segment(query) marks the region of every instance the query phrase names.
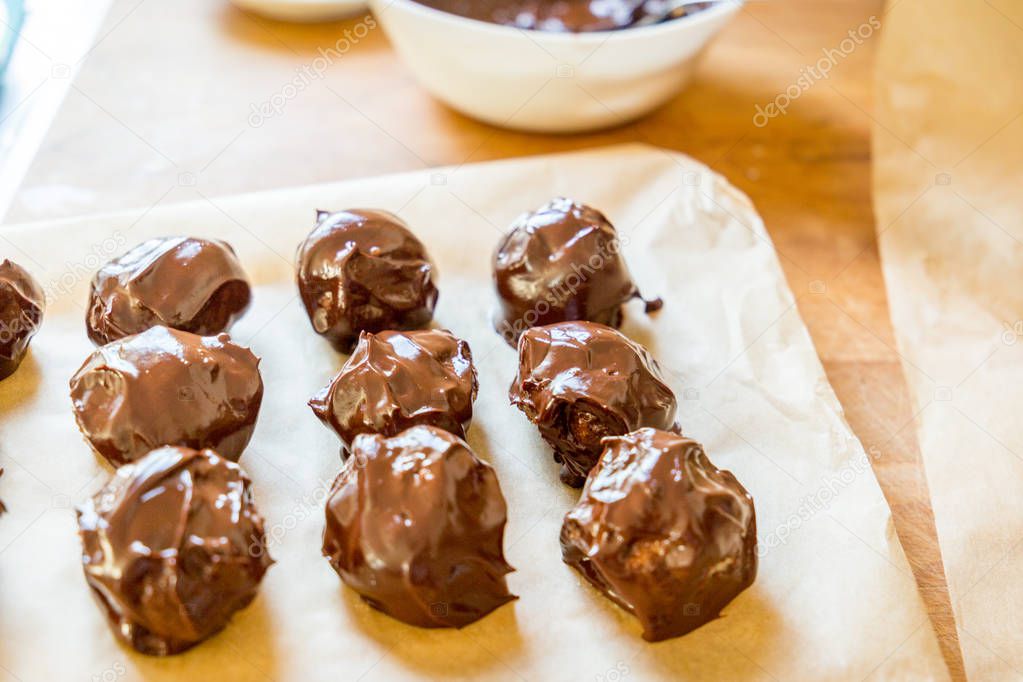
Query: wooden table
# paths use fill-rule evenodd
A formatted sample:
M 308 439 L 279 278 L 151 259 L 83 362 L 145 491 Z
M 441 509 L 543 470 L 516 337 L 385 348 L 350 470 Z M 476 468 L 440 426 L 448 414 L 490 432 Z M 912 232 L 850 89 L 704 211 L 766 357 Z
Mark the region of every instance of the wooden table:
M 876 35 L 839 60 L 828 78 L 815 83 L 781 116 L 758 128 L 753 121 L 756 105 L 767 106 L 829 48 L 838 48 L 849 31 L 883 15 L 882 0 L 794 0 L 749 4 L 713 47 L 690 90 L 641 122 L 599 134 L 560 137 L 517 134 L 487 127 L 445 109 L 421 90 L 378 31 L 374 31 L 288 102 L 284 114 L 255 129 L 247 123 L 252 105 L 269 99 L 355 21 L 307 27 L 285 25 L 247 15 L 211 0 L 154 1 L 118 0 L 11 210 L 9 222 L 124 208 L 144 211 L 159 203 L 505 157 L 562 151 L 625 141 L 642 141 L 687 153 L 717 169 L 753 198 L 774 238 L 785 272 L 850 424 L 874 458 L 873 463 L 954 678 L 964 677 L 908 396 L 892 332 L 876 244 L 870 192 L 871 77 Z

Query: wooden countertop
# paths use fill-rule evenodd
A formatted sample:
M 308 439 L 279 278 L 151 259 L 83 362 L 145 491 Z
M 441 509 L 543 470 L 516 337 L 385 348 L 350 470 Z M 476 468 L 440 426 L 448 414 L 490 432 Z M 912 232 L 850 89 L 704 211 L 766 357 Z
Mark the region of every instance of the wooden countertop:
M 764 217 L 805 320 L 850 424 L 870 453 L 954 679 L 965 679 L 908 397 L 891 327 L 876 243 L 869 183 L 873 56 L 876 34 L 836 61 L 829 78 L 815 82 L 780 116 L 757 128 L 754 107 L 768 105 L 829 49 L 839 49 L 848 32 L 883 16 L 882 0 L 788 0 L 783 3 L 750 3 L 713 46 L 690 89 L 654 115 L 634 124 L 599 134 L 560 137 L 520 134 L 487 127 L 449 111 L 422 91 L 391 50 L 381 31 L 375 30 L 288 101 L 283 114 L 254 129 L 247 121 L 253 105 L 270 99 L 357 20 L 314 26 L 289 26 L 245 14 L 215 0 L 184 0 L 174 3 L 117 0 L 12 208 L 8 222 L 141 207 L 195 198 L 298 185 L 442 165 L 569 150 L 627 141 L 640 141 L 684 152 L 710 165 L 750 195 Z

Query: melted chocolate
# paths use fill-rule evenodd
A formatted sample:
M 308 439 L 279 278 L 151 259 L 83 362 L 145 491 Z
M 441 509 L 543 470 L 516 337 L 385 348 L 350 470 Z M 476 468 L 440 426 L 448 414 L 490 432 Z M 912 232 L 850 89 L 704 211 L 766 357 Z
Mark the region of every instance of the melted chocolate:
M 45 303 L 45 296 L 41 287 L 31 275 L 21 267 L 9 260 L 4 259 L 0 264 L 0 380 L 5 379 L 16 371 L 27 353 L 30 342 L 41 324 Z
M 363 333 L 352 355 L 335 378 L 308 403 L 314 413 L 340 436 L 346 451 L 358 434 L 371 433 L 393 436 L 415 425 L 434 425 L 463 438 L 472 416 L 478 381 L 469 345 L 445 330 L 422 330 L 407 332 L 388 331 L 377 334 Z
M 671 4 L 665 0 L 559 0 L 555 2 L 548 0 L 415 0 L 421 4 L 457 15 L 482 21 L 526 29 L 559 32 L 586 32 L 622 29 L 664 17 L 670 19 L 688 15 L 710 6 L 710 2 L 687 7 L 665 16 Z
M 385 211 L 371 210 L 350 210 L 333 213 L 318 211 L 317 225 L 299 248 L 297 281 L 301 296 L 314 330 L 327 338 L 339 352 L 350 352 L 362 331 L 407 330 L 425 327 L 431 321 L 438 296 L 435 283 L 436 273 L 423 245 L 398 217 Z
M 263 520 L 255 508 L 248 478 L 240 468 L 209 450 L 198 451 L 177 447 L 166 447 L 153 451 L 134 464 L 121 467 L 107 486 L 78 510 L 84 574 L 116 637 L 141 653 L 161 656 L 185 651 L 224 628 L 233 614 L 251 602 L 265 573 L 273 562 L 266 550 Z
M 645 640 L 656 641 L 683 635 L 719 616 L 721 609 L 755 581 L 757 567 L 755 510 L 751 496 L 730 472 L 718 470 L 707 458 L 699 444 L 676 434 L 652 429 L 641 429 L 625 436 L 609 438 L 599 464 L 592 470 L 578 504 L 566 515 L 561 532 L 562 558 L 608 597 L 641 620 Z
M 237 460 L 251 437 L 262 400 L 263 384 L 258 368 L 259 360 L 250 350 L 232 343 L 229 336 L 204 337 L 160 326 L 102 346 L 89 357 L 70 381 L 71 395 L 76 419 L 81 430 L 96 452 L 116 466 L 137 460 L 154 448 L 164 445 L 181 445 L 194 448 L 211 448 L 227 459 Z
M 89 338 L 98 346 L 159 325 L 203 335 L 212 335 L 227 331 L 251 304 L 251 294 L 248 281 L 232 248 L 223 241 L 180 237 L 167 237 L 148 240 L 99 269 L 92 282 L 86 324 Z
M 323 552 L 341 579 L 371 606 L 407 623 L 423 627 L 463 627 L 517 597 L 509 593 L 505 576 L 513 570 L 504 559 L 502 546 L 506 515 L 506 504 L 493 468 L 477 458 L 465 442 L 448 432 L 429 426 L 416 426 L 390 439 L 377 435 L 361 435 L 354 441 L 353 452 L 335 482 L 326 506 Z
M 541 436 L 553 447 L 555 461 L 562 463 L 561 481 L 574 487 L 580 487 L 602 452 L 601 440 L 608 436 L 620 436 L 641 427 L 675 429 L 676 399 L 670 388 L 664 383 L 657 363 L 646 350 L 617 331 L 606 326 L 587 322 L 567 322 L 528 330 L 519 341 L 519 371 L 509 391 L 510 402 L 524 412 L 538 426 Z
M 493 258 L 494 279 L 501 307 L 494 321 L 495 328 L 512 347 L 525 329 L 564 321 L 585 320 L 616 327 L 621 325 L 623 304 L 641 296 L 621 255 L 617 232 L 605 216 L 595 209 L 564 198 L 557 198 L 535 212 L 519 217 L 500 244 Z M 647 312 L 652 312 L 661 306 L 661 300 L 647 302 Z

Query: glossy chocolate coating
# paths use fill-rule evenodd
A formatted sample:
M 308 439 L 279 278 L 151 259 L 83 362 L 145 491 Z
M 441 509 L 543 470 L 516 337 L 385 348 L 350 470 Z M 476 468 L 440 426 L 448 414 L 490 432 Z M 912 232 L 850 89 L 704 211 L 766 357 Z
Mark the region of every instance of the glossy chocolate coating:
M 406 332 L 387 331 L 377 334 L 363 333 L 352 355 L 332 381 L 308 402 L 317 417 L 338 434 L 346 452 L 358 434 L 371 433 L 393 436 L 415 425 L 433 425 L 463 438 L 473 414 L 473 405 L 478 389 L 478 380 L 469 345 L 446 330 L 421 330 Z
M 199 449 L 212 448 L 225 458 L 237 461 L 250 438 L 255 425 L 263 393 L 263 384 L 258 368 L 259 360 L 249 349 L 233 344 L 227 334 L 205 337 L 160 326 L 100 347 L 88 358 L 70 382 L 74 413 L 80 429 L 95 451 L 117 466 L 136 460 L 155 448 L 165 445 L 180 445 Z
M 18 265 L 5 258 L 0 264 L 0 380 L 5 379 L 16 371 L 27 353 L 30 342 L 41 324 L 45 303 L 45 295 L 41 287 L 31 275 Z
M 756 525 L 753 499 L 730 472 L 718 470 L 706 457 L 699 443 L 673 433 L 643 428 L 624 436 L 608 438 L 601 460 L 591 473 L 578 503 L 565 517 L 560 536 L 564 560 L 607 596 L 640 619 L 646 640 L 657 641 L 683 635 L 719 616 L 721 610 L 755 580 L 757 570 Z
M 525 29 L 558 32 L 581 32 L 602 31 L 628 28 L 649 17 L 661 17 L 668 11 L 670 3 L 665 0 L 421 0 L 415 0 L 420 3 L 440 10 L 477 20 Z M 670 18 L 684 16 L 709 6 L 709 3 L 691 6 L 672 14 Z
M 658 364 L 645 349 L 615 330 L 603 325 L 586 322 L 566 322 L 528 330 L 520 339 L 518 373 L 509 391 L 509 400 L 538 426 L 541 436 L 554 448 L 554 459 L 562 464 L 561 481 L 574 487 L 580 487 L 602 452 L 601 438 L 622 435 L 642 427 L 675 430 L 676 404 L 674 393 L 663 381 Z
M 212 335 L 227 331 L 251 304 L 251 293 L 249 283 L 232 248 L 223 241 L 180 237 L 165 237 L 148 240 L 101 268 L 92 281 L 86 323 L 88 336 L 98 346 L 160 325 L 202 335 Z
M 107 486 L 78 510 L 84 572 L 93 594 L 107 616 L 114 635 L 141 653 L 162 656 L 184 651 L 223 629 L 233 614 L 251 602 L 268 567 L 273 563 L 266 549 L 263 520 L 254 506 L 249 477 L 235 464 L 208 450 L 199 451 L 178 447 L 164 447 L 153 451 L 133 464 L 121 467 Z
M 605 216 L 595 209 L 564 198 L 557 198 L 537 211 L 520 217 L 500 243 L 493 257 L 493 271 L 500 307 L 494 321 L 495 328 L 512 347 L 525 329 L 564 321 L 583 320 L 619 327 L 622 319 L 622 306 L 631 299 L 641 297 L 621 254 L 617 232 Z M 647 312 L 652 312 L 661 306 L 660 299 L 647 302 Z
M 517 597 L 509 593 L 505 576 L 513 570 L 505 561 L 502 546 L 506 515 L 505 501 L 494 469 L 477 458 L 464 441 L 446 431 L 430 426 L 416 426 L 392 438 L 363 434 L 354 441 L 353 453 L 335 481 L 326 505 L 326 523 L 323 539 L 323 552 L 339 576 L 371 606 L 409 624 L 425 627 L 463 627 Z
M 438 296 L 435 283 L 436 273 L 424 246 L 398 217 L 385 211 L 357 209 L 333 213 L 318 211 L 316 226 L 299 248 L 297 281 L 301 296 L 314 330 L 327 338 L 339 352 L 349 353 L 363 331 L 407 330 L 425 327 L 431 321 Z

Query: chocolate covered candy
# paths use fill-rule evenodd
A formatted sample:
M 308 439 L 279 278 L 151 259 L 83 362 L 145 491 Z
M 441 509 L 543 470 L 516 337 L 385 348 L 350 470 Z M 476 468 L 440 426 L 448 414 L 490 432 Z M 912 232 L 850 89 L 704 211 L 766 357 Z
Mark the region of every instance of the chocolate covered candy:
M 299 248 L 297 282 L 302 299 L 314 330 L 328 339 L 339 352 L 350 352 L 362 331 L 407 330 L 425 327 L 431 321 L 438 296 L 436 273 L 424 246 L 398 217 L 385 211 L 354 209 L 333 213 L 318 211 L 316 226 Z
M 500 305 L 494 320 L 494 327 L 513 347 L 525 329 L 564 321 L 583 320 L 619 327 L 622 319 L 622 306 L 632 298 L 641 298 L 622 256 L 617 232 L 604 215 L 591 207 L 563 198 L 557 198 L 538 210 L 520 217 L 500 243 L 493 257 L 493 273 Z M 647 313 L 661 307 L 661 300 L 647 302 Z
M 388 331 L 377 334 L 363 333 L 352 355 L 332 381 L 308 402 L 316 416 L 339 435 L 345 452 L 358 434 L 371 433 L 393 436 L 414 425 L 434 425 L 463 438 L 471 419 L 478 386 L 477 374 L 468 344 L 445 330 L 420 330 L 407 332 Z
M 101 268 L 92 281 L 86 323 L 89 339 L 100 345 L 161 325 L 202 335 L 214 335 L 228 330 L 250 305 L 251 293 L 249 283 L 233 250 L 227 243 L 217 240 L 180 237 L 165 237 L 148 240 Z
M 621 435 L 642 427 L 675 429 L 676 401 L 674 394 L 662 379 L 658 364 L 645 349 L 615 330 L 603 325 L 587 322 L 566 322 L 528 330 L 520 339 L 518 373 L 509 391 L 510 402 L 527 415 L 554 450 L 554 459 L 562 464 L 561 480 L 572 487 L 580 487 L 602 451 L 601 441 L 604 437 Z
M 43 290 L 33 277 L 21 267 L 10 260 L 4 259 L 0 264 L 0 380 L 8 377 L 16 371 L 27 353 L 30 342 L 41 324 L 45 305 L 45 296 Z
M 727 604 L 753 583 L 757 572 L 756 525 L 753 499 L 730 472 L 719 470 L 709 461 L 698 443 L 673 433 L 647 428 L 606 440 L 602 458 L 591 473 L 577 505 L 565 516 L 560 537 L 563 559 L 603 593 L 640 620 L 645 640 L 656 641 L 683 635 L 716 618 Z
M 371 606 L 409 624 L 425 627 L 463 627 L 515 598 L 508 590 L 505 576 L 513 570 L 505 561 L 502 547 L 507 508 L 494 469 L 477 458 L 465 442 L 446 431 L 430 426 L 416 426 L 390 439 L 379 435 L 361 435 L 355 440 L 352 454 L 334 483 L 326 508 L 323 552 L 339 576 Z
M 161 445 L 182 445 L 198 449 L 211 448 L 227 459 L 237 461 L 252 435 L 263 394 L 263 384 L 258 368 L 259 360 L 249 349 L 233 344 L 227 334 L 205 337 L 160 326 L 100 347 L 88 358 L 70 382 L 74 413 L 80 429 L 95 451 L 117 466 L 133 461 Z
M 254 505 L 249 479 L 237 465 L 208 450 L 199 451 L 178 447 L 163 447 L 118 470 L 107 486 L 78 510 L 84 573 L 93 594 L 106 615 L 114 635 L 141 653 L 161 656 L 182 652 L 223 629 L 234 613 L 251 603 L 272 560 L 266 550 L 263 520 Z

